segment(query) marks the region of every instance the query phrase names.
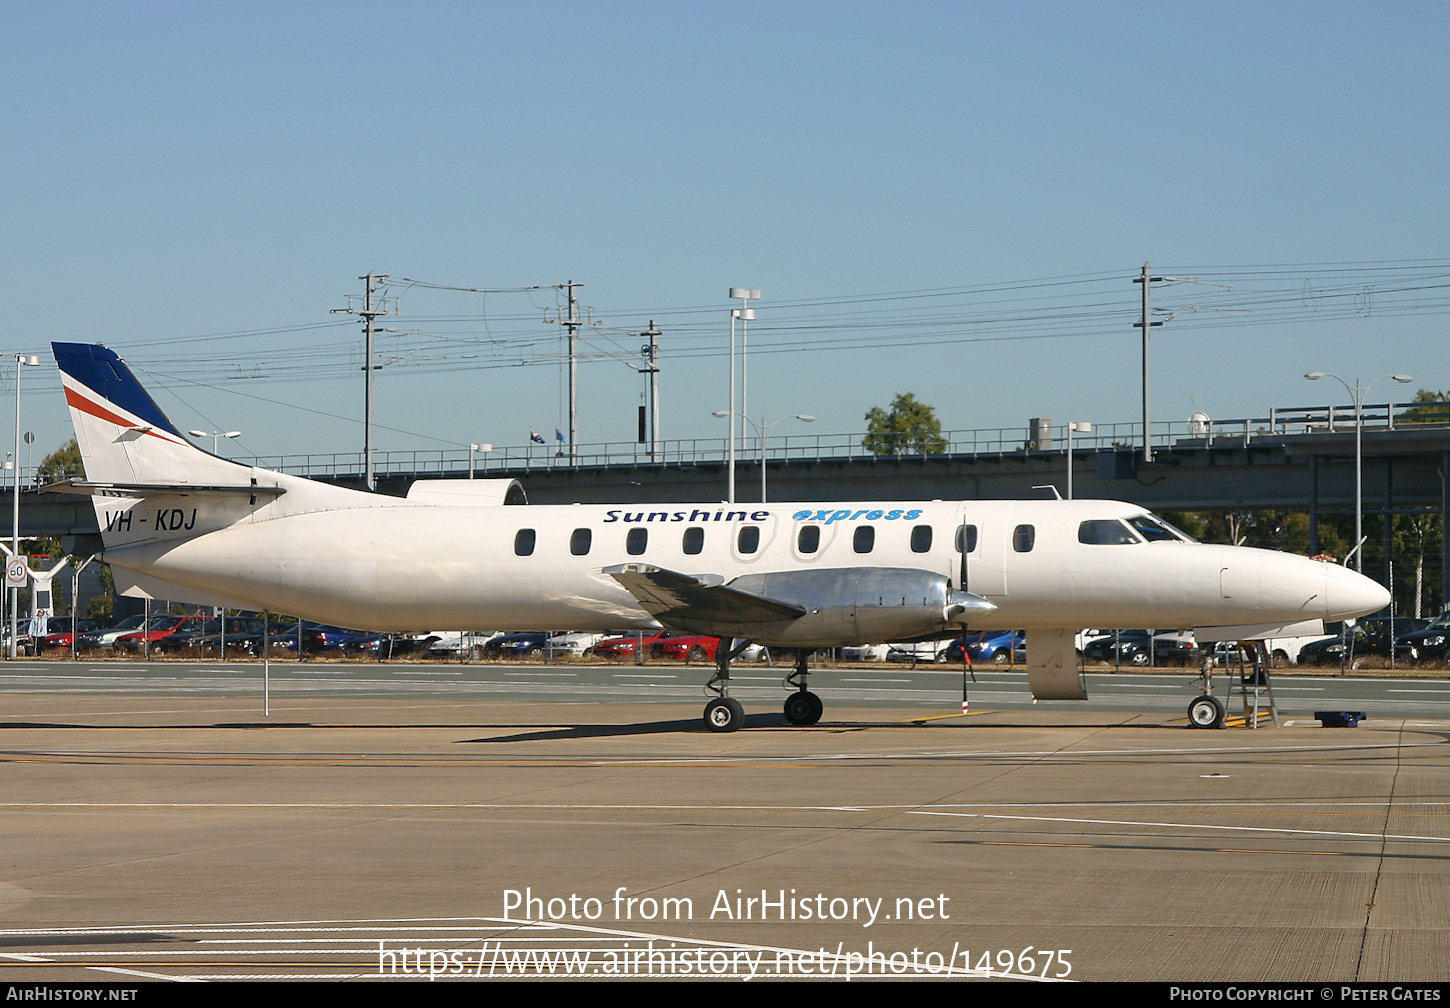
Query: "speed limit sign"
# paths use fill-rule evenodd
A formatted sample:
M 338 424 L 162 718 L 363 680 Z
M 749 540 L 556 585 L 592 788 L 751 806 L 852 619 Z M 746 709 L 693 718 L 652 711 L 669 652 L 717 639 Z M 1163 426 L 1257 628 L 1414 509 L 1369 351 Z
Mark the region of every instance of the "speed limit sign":
M 25 558 L 11 558 L 6 563 L 5 584 L 11 587 L 24 587 L 29 581 L 31 574 Z

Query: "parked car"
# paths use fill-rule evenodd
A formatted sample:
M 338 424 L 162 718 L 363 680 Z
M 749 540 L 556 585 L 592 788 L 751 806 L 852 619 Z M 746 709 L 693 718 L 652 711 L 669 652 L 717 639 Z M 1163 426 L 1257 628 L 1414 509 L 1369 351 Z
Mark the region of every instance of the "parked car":
M 297 653 L 299 624 L 295 619 L 284 622 L 274 622 L 266 634 L 266 644 L 273 653 Z M 254 632 L 238 634 L 235 639 L 228 637 L 227 648 L 230 653 L 234 647 L 240 652 L 256 656 L 262 655 L 264 634 L 259 630 Z M 303 622 L 301 626 L 305 641 L 307 632 L 320 629 L 331 630 L 341 633 L 358 634 L 358 631 L 344 631 L 340 628 L 328 627 L 313 623 Z M 310 644 L 305 650 L 316 650 Z
M 1198 659 L 1200 652 L 1191 633 L 1142 629 L 1128 629 L 1090 641 L 1082 650 L 1085 659 L 1140 667 L 1165 664 L 1190 665 Z
M 632 632 L 606 638 L 593 645 L 589 652 L 598 657 L 614 659 L 633 658 L 641 645 L 647 652 L 654 644 L 679 635 L 677 631 L 658 630 L 654 631 Z
M 877 662 L 886 661 L 891 648 L 889 644 L 882 643 L 840 647 L 837 651 L 837 657 L 839 661 L 858 662 Z
M 434 658 L 449 658 L 468 657 L 477 659 L 485 656 L 484 647 L 488 641 L 500 635 L 493 631 L 433 631 L 426 635 L 437 638 L 425 651 L 425 657 Z
M 605 634 L 590 632 L 565 632 L 552 635 L 547 646 L 554 655 L 582 656 L 593 646 L 604 639 Z
M 937 663 L 945 661 L 945 652 L 951 641 L 947 640 L 935 640 L 923 642 L 892 642 L 885 659 L 889 662 L 916 663 Z
M 483 646 L 483 651 L 486 656 L 497 658 L 524 657 L 542 651 L 553 634 L 545 631 L 528 631 L 502 634 L 486 642 Z
M 71 620 L 67 617 L 58 617 L 51 620 L 51 626 L 60 629 L 41 638 L 37 644 L 39 650 L 70 650 L 73 637 L 101 629 L 102 625 L 101 621 L 89 619 L 78 620 L 73 634 L 71 627 Z
M 206 617 L 202 615 L 182 615 L 166 614 L 151 617 L 144 627 L 116 638 L 113 644 L 114 648 L 123 649 L 133 652 L 142 652 L 162 639 L 182 630 L 200 627 L 205 621 Z
M 964 655 L 968 656 L 972 664 L 992 664 L 1025 663 L 1025 632 L 1020 631 L 986 631 L 965 635 L 950 642 L 944 653 L 944 661 L 959 663 L 964 662 Z
M 424 654 L 432 644 L 438 641 L 439 637 L 435 635 L 420 636 L 408 634 L 372 633 L 347 642 L 343 647 L 346 653 L 381 659 L 417 656 Z
M 651 657 L 692 662 L 715 661 L 721 639 L 713 636 L 686 634 L 677 634 L 650 646 Z M 768 657 L 767 650 L 758 645 L 750 644 L 734 659 L 742 662 L 763 661 Z
M 212 653 L 220 650 L 224 639 L 229 650 L 239 636 L 261 632 L 263 623 L 261 618 L 232 616 L 222 619 L 214 617 L 172 633 L 154 642 L 153 649 L 165 653 L 180 653 L 190 651 L 201 653 Z
M 1444 661 L 1450 652 L 1450 610 L 1449 609 L 1424 627 L 1407 633 L 1403 633 L 1396 637 L 1394 652 L 1397 658 L 1413 661 Z
M 721 638 L 711 636 L 688 634 L 674 634 L 650 645 L 650 654 L 654 657 L 659 658 L 701 662 L 715 660 Z
M 370 632 L 328 625 L 303 623 L 301 635 L 304 652 L 322 653 L 332 651 L 341 651 L 351 642 L 371 636 Z
M 1398 637 L 1426 628 L 1429 620 L 1401 617 L 1375 617 L 1358 621 L 1353 627 L 1342 629 L 1338 635 L 1311 642 L 1300 648 L 1299 664 L 1322 665 L 1347 665 L 1354 668 L 1363 659 L 1371 657 L 1389 659 Z
M 146 618 L 144 614 L 136 614 L 125 618 L 107 627 L 86 632 L 78 637 L 77 650 L 108 649 L 112 647 L 116 638 L 138 630 L 144 625 Z

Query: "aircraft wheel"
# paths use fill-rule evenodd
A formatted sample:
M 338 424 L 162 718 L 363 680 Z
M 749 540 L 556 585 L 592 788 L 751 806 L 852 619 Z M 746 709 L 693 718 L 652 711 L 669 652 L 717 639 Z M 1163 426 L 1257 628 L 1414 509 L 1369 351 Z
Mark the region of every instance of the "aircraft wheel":
M 1188 715 L 1190 723 L 1194 726 L 1200 728 L 1223 728 L 1226 711 L 1225 704 L 1215 696 L 1205 694 L 1194 699 L 1188 707 Z
M 740 703 L 729 697 L 718 697 L 707 703 L 704 713 L 704 721 L 709 730 L 716 733 L 733 732 L 743 726 L 744 712 Z
M 817 695 L 809 691 L 801 690 L 791 694 L 786 698 L 783 709 L 784 716 L 789 723 L 795 725 L 813 725 L 819 721 L 823 712 L 823 703 Z

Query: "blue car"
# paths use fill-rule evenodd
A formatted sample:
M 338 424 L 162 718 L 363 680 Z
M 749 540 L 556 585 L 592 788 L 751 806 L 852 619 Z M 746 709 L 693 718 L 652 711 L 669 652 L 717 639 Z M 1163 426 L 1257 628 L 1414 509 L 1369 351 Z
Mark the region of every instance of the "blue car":
M 1025 632 L 1020 631 L 984 631 L 966 635 L 953 641 L 945 651 L 946 662 L 962 662 L 965 656 L 969 657 L 972 664 L 1006 664 L 1010 662 L 1025 663 Z

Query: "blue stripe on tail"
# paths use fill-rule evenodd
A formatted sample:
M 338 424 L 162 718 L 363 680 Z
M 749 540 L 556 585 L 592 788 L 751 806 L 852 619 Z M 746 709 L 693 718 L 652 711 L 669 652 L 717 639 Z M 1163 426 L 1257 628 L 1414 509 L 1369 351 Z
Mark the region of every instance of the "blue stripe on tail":
M 100 397 L 131 413 L 157 429 L 162 429 L 180 438 L 180 434 L 114 351 L 99 345 L 64 343 L 52 343 L 53 353 L 61 370 Z

